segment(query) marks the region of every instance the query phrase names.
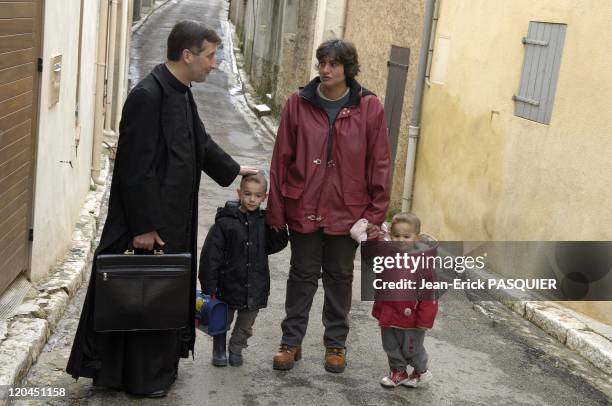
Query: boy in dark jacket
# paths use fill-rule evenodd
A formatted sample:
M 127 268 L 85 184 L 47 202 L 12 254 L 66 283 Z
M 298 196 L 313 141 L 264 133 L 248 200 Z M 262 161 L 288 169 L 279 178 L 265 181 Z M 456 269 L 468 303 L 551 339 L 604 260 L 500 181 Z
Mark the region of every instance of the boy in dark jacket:
M 209 231 L 203 247 L 200 260 L 199 279 L 204 293 L 214 296 L 229 305 L 228 325 L 236 319 L 229 343 L 229 365 L 238 366 L 242 364 L 242 350 L 247 347 L 247 339 L 252 336 L 252 327 L 259 310 L 266 307 L 270 289 L 270 276 L 267 256 L 281 251 L 289 243 L 286 229 L 275 231 L 265 223 L 265 211 L 259 207 L 267 198 L 267 181 L 264 175 L 261 172 L 243 176 L 238 191 L 239 201 L 228 201 L 223 208 L 218 209 L 214 224 Z M 213 336 L 213 366 L 227 366 L 226 345 L 226 334 Z

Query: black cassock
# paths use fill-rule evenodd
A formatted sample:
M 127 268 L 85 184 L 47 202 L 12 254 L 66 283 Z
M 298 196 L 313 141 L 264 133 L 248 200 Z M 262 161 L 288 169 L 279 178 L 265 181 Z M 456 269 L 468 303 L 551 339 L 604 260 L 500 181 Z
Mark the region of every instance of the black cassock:
M 190 89 L 175 78 L 165 65 L 160 64 L 134 88 L 127 98 L 123 109 L 118 146 L 111 187 L 108 215 L 96 254 L 122 253 L 134 236 L 156 230 L 165 243 L 164 253 L 192 252 L 192 284 L 190 294 L 190 320 L 194 320 L 196 277 L 197 202 L 201 170 L 222 186 L 228 186 L 239 173 L 240 166 L 208 136 L 200 119 Z M 90 276 L 90 282 L 66 371 L 75 378 L 92 377 L 94 385 L 120 389 L 136 394 L 144 394 L 168 388 L 176 377 L 179 358 L 188 356 L 193 349 L 195 338 L 194 325 L 182 330 L 96 333 L 93 329 L 93 301 L 95 279 Z

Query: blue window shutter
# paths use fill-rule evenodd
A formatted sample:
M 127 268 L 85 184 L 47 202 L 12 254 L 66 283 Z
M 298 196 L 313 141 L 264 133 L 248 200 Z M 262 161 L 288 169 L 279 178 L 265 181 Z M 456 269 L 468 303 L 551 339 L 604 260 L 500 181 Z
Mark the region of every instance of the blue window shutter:
M 563 24 L 536 22 L 530 22 L 527 36 L 523 40 L 525 55 L 522 68 L 521 77 L 518 93 L 513 98 L 515 105 L 515 115 L 530 120 L 549 125 L 551 118 L 558 78 L 566 30 L 567 25 Z

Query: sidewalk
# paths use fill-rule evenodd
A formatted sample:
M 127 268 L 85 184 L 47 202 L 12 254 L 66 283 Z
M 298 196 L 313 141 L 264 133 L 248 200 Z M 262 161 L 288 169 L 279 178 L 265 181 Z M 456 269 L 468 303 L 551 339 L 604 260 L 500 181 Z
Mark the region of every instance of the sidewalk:
M 73 231 L 71 247 L 46 278 L 33 284 L 25 299 L 12 316 L 5 321 L 6 329 L 0 332 L 0 405 L 5 401 L 7 387 L 20 384 L 31 366 L 37 359 L 51 334 L 62 317 L 68 304 L 84 281 L 88 279 L 97 234 L 102 200 L 107 191 L 108 180 L 105 184 L 88 193 L 83 206 L 80 217 Z M 109 159 L 105 159 L 101 175 L 104 180 L 108 178 Z
M 608 375 L 612 377 L 612 326 L 607 325 L 555 302 L 547 301 L 532 301 L 520 291 L 511 292 L 495 289 L 486 290 L 490 295 L 513 311 L 534 324 L 570 349 L 578 353 Z M 469 271 L 467 276 L 473 279 L 497 279 L 501 276 L 485 271 Z
M 143 10 L 144 12 L 139 21 L 133 22 L 131 30 L 133 34 L 138 31 L 146 22 L 151 15 L 158 9 L 168 3 L 171 0 L 156 0 L 154 4 L 150 8 Z
M 266 131 L 268 137 L 272 140 L 275 140 L 279 124 L 277 119 L 269 115 L 260 115 L 261 107 L 263 105 L 269 108 L 264 102 L 259 99 L 249 80 L 248 74 L 243 70 L 244 62 L 244 57 L 240 50 L 236 45 L 238 41 L 237 39 L 234 25 L 230 22 L 228 22 L 229 30 L 231 34 L 232 52 L 234 55 L 235 63 L 232 67 L 233 72 L 237 77 L 242 87 L 242 92 L 247 105 L 258 118 L 263 127 Z

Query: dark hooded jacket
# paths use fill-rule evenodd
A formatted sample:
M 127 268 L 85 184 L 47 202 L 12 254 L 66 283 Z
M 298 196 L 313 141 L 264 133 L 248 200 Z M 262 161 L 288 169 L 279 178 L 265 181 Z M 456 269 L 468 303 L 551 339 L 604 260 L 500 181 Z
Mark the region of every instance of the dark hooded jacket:
M 202 250 L 200 261 L 199 277 L 203 292 L 210 295 L 214 294 L 232 308 L 254 310 L 266 307 L 270 289 L 270 274 L 267 256 L 279 252 L 287 246 L 288 240 L 287 230 L 275 231 L 265 223 L 265 210 L 244 213 L 240 210 L 238 201 L 228 201 L 223 208 L 218 209 L 214 224 L 209 231 Z

